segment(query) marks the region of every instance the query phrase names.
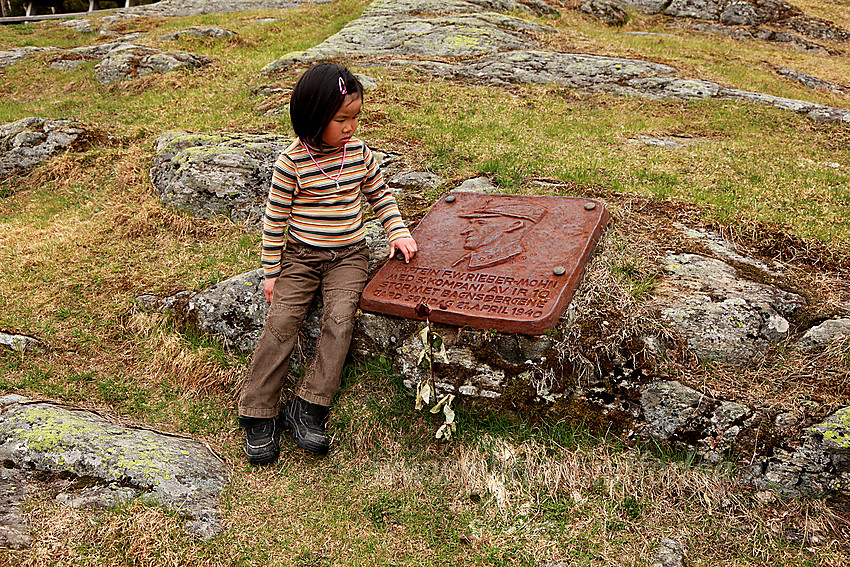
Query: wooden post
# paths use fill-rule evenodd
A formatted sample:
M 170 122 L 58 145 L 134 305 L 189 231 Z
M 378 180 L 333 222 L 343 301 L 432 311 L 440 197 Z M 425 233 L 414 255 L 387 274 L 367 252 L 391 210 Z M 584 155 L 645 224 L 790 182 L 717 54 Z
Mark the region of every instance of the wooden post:
M 99 10 L 100 9 L 99 4 L 99 0 L 89 0 L 89 7 L 88 11 L 91 12 L 95 10 Z

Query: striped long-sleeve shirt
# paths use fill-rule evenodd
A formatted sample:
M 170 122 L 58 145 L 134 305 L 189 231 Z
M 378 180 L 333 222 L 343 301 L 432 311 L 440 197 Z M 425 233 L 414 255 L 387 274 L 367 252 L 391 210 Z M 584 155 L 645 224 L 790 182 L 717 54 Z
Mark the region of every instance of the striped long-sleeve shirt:
M 314 247 L 338 247 L 354 244 L 365 239 L 361 206 L 361 195 L 365 196 L 388 235 L 390 241 L 410 236 L 393 197 L 388 190 L 379 167 L 370 149 L 360 139 L 352 138 L 346 145 L 344 166 L 342 148 L 329 153 L 313 153 L 311 157 L 298 139 L 292 143 L 276 160 L 270 191 L 265 210 L 263 234 L 262 263 L 266 278 L 278 277 L 281 271 L 281 256 L 287 237 Z

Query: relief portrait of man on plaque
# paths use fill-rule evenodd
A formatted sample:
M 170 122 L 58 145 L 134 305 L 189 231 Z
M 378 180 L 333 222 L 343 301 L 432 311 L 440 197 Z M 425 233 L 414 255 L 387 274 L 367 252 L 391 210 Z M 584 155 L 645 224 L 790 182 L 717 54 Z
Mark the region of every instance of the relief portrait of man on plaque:
M 469 225 L 459 234 L 465 237 L 463 248 L 471 252 L 456 261 L 451 267 L 458 266 L 468 260 L 468 270 L 476 270 L 491 267 L 508 261 L 524 252 L 522 240 L 526 233 L 546 215 L 546 208 L 524 204 L 495 204 L 489 199 L 484 205 L 470 213 L 458 215 L 459 218 L 467 219 Z

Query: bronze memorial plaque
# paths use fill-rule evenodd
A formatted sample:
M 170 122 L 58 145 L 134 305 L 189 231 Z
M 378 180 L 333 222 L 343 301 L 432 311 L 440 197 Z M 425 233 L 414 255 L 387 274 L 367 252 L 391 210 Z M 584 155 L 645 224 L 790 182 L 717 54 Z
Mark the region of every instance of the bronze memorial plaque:
M 470 193 L 455 192 L 437 201 L 413 232 L 420 250 L 409 264 L 394 258 L 390 259 L 366 286 L 361 301 L 362 309 L 388 314 L 419 319 L 414 310 L 422 302 L 431 308 L 430 319 L 436 322 L 514 333 L 539 334 L 553 327 L 565 310 L 581 280 L 585 266 L 610 216 L 601 202 L 584 198 Z

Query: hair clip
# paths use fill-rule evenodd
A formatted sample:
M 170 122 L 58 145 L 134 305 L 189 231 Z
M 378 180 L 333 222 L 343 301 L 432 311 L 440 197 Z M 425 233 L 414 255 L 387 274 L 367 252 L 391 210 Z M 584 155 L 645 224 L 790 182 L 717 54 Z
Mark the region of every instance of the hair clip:
M 343 96 L 347 94 L 347 90 L 344 79 L 340 76 L 338 80 L 339 88 L 340 92 Z

